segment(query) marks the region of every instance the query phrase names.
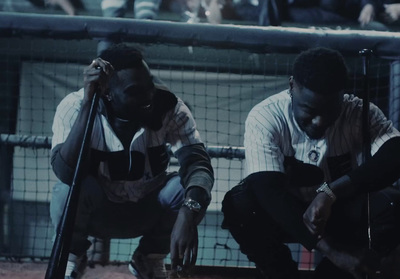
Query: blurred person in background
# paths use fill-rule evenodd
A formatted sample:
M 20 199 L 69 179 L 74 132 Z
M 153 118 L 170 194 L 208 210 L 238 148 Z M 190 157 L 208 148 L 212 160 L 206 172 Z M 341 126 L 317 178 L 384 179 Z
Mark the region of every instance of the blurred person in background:
M 75 6 L 68 0 L 46 0 L 46 5 L 57 6 L 58 6 L 67 14 L 71 16 L 72 16 L 76 15 L 77 11 Z
M 362 29 L 368 29 L 384 31 L 388 29 L 383 23 L 378 15 L 382 13 L 384 9 L 383 3 L 379 0 L 288 0 L 284 1 L 272 0 L 260 0 L 260 8 L 259 25 L 268 26 L 268 25 L 279 26 L 284 22 L 288 24 L 294 23 L 305 24 L 310 26 L 319 25 L 334 25 L 348 27 L 358 27 Z M 394 5 L 388 9 L 395 10 Z
M 158 17 L 159 9 L 162 0 L 133 0 L 133 13 L 135 19 L 155 19 Z M 101 5 L 102 15 L 105 17 L 115 17 L 120 18 L 125 17 L 129 4 L 129 0 L 102 0 Z
M 126 14 L 130 4 L 133 4 L 133 19 L 152 20 L 157 19 L 159 12 L 160 7 L 162 0 L 101 0 L 101 8 L 103 17 L 120 18 L 124 18 Z M 98 55 L 104 50 L 108 48 L 114 44 L 120 43 L 120 41 L 114 38 L 105 38 L 98 43 L 97 52 Z
M 180 16 L 180 21 L 190 23 L 205 23 L 218 24 L 222 23 L 223 17 L 222 10 L 224 6 L 224 0 L 171 0 L 166 5 L 168 10 Z
M 60 9 L 66 14 L 72 16 L 76 15 L 78 10 L 84 8 L 81 0 L 29 0 L 19 1 L 5 0 L 2 7 L 0 3 L 0 10 L 11 12 L 16 12 L 30 10 L 38 8 L 47 12 L 49 10 L 51 11 L 52 9 L 56 10 Z
M 383 6 L 383 11 L 381 15 L 382 20 L 389 25 L 395 24 L 399 24 L 400 14 L 400 1 L 384 1 Z
M 324 2 L 324 9 L 331 11 L 342 16 L 346 19 L 348 19 L 359 24 L 361 28 L 383 31 L 387 31 L 390 30 L 390 25 L 397 21 L 400 15 L 400 1 L 396 0 L 348 0 L 344 1 L 326 0 L 320 0 Z

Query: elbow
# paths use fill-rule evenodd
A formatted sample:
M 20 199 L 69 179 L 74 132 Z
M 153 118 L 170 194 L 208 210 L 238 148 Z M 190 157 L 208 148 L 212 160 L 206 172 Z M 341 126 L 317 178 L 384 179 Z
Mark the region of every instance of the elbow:
M 61 146 L 59 145 L 52 149 L 51 162 L 52 169 L 57 178 L 62 182 L 68 185 L 72 184 L 74 172 L 72 168 L 67 165 L 61 156 L 59 151 Z

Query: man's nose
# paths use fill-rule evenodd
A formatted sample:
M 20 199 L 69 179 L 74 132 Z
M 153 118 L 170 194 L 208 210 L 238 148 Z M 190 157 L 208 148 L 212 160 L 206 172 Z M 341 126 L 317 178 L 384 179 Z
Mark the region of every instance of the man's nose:
M 317 127 L 323 127 L 325 125 L 325 121 L 323 117 L 318 115 L 319 116 L 315 116 L 312 120 L 312 124 Z

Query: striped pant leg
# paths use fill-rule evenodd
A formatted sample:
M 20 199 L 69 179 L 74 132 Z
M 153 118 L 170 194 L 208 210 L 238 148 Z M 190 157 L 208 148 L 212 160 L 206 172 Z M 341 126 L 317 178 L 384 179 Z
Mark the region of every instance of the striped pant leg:
M 126 12 L 127 6 L 127 1 L 125 0 L 102 0 L 101 5 L 102 13 L 104 17 L 124 17 Z
M 139 19 L 155 19 L 158 17 L 159 9 L 161 2 L 161 0 L 135 0 L 134 5 L 134 18 Z

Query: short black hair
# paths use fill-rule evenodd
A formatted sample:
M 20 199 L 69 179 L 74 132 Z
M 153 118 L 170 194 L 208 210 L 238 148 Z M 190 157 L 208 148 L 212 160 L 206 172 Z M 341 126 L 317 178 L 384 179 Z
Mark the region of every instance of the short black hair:
M 306 87 L 306 88 L 315 92 L 325 94 L 336 93 L 346 88 L 348 80 L 348 72 L 346 64 L 342 55 L 337 51 L 329 48 L 317 47 L 301 52 L 296 58 L 293 65 L 293 79 L 300 85 Z
M 115 71 L 126 69 L 143 67 L 143 56 L 141 52 L 138 48 L 121 43 L 112 45 L 107 49 L 102 52 L 99 57 L 109 62 L 113 66 Z

